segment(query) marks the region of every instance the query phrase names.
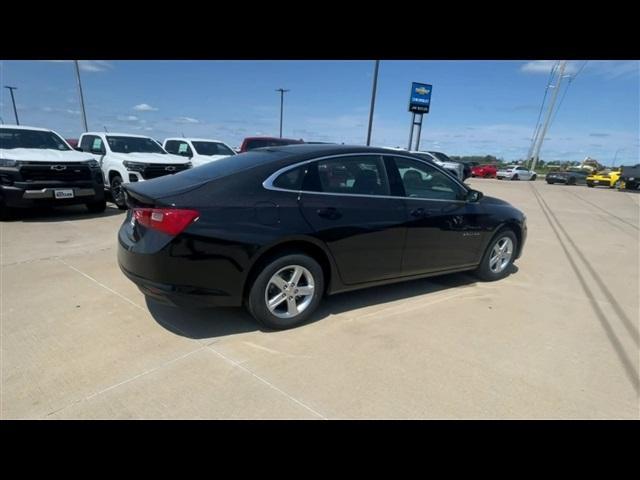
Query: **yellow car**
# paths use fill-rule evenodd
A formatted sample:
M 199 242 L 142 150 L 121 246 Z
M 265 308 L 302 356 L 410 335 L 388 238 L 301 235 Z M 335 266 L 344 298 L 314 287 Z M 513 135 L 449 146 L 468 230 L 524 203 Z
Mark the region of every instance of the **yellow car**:
M 587 175 L 586 182 L 588 187 L 601 186 L 606 186 L 610 188 L 614 188 L 618 186 L 620 179 L 621 172 L 619 168 L 615 169 L 610 169 L 604 170 L 600 172 L 595 172 L 588 176 Z

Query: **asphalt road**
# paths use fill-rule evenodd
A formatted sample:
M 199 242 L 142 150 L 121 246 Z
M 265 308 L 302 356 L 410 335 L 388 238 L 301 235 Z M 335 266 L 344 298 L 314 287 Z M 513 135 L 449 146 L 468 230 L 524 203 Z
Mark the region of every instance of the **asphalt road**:
M 550 186 L 543 182 L 504 182 L 474 178 L 468 182 L 485 193 L 507 200 L 528 214 L 529 239 L 516 271 L 500 282 L 480 283 L 470 274 L 457 274 L 336 295 L 324 302 L 313 321 L 297 329 L 281 332 L 262 331 L 242 309 L 179 310 L 148 301 L 120 272 L 116 262 L 116 233 L 124 215 L 113 207 L 100 216 L 88 215 L 82 207 L 32 213 L 19 220 L 0 224 L 1 272 L 1 383 L 0 414 L 3 419 L 123 419 L 128 418 L 239 419 L 486 419 L 639 419 L 639 253 L 640 195 L 598 188 Z

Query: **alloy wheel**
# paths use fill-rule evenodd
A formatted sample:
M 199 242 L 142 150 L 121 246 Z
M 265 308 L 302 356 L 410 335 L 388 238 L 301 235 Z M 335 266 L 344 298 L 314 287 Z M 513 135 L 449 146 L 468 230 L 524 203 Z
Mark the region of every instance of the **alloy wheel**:
M 292 318 L 302 313 L 312 302 L 315 290 L 315 282 L 313 276 L 309 270 L 299 265 L 289 265 L 275 272 L 267 284 L 264 297 L 267 308 L 274 315 L 279 318 Z
M 500 273 L 506 268 L 510 261 L 513 254 L 513 241 L 508 237 L 503 237 L 494 244 L 489 261 L 489 268 L 494 273 Z

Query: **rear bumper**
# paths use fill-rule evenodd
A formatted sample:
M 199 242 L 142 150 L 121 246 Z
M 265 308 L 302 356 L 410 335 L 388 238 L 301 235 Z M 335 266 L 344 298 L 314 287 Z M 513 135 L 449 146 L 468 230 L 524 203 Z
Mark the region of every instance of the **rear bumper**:
M 242 306 L 243 290 L 246 272 L 243 266 L 233 261 L 232 255 L 224 255 L 224 246 L 207 244 L 205 240 L 201 240 L 184 233 L 174 239 L 162 238 L 160 234 L 147 236 L 137 242 L 131 241 L 129 223 L 126 219 L 118 234 L 118 249 L 117 258 L 120 269 L 145 294 L 161 302 L 177 306 L 196 306 L 200 307 L 219 306 Z
M 120 268 L 124 275 L 135 284 L 145 296 L 152 298 L 160 303 L 178 307 L 226 307 L 241 306 L 241 299 L 230 296 L 228 293 L 220 290 L 211 290 L 188 286 L 174 285 L 156 282 L 140 277 L 125 269 L 119 261 Z

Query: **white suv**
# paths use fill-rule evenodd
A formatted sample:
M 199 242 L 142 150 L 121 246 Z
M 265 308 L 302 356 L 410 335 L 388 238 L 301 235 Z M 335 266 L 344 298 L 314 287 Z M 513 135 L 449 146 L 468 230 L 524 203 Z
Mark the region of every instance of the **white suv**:
M 195 167 L 229 156 L 236 155 L 232 148 L 223 142 L 217 140 L 193 138 L 166 138 L 162 147 L 169 153 L 189 158 Z
M 113 200 L 120 209 L 127 209 L 124 194 L 121 188 L 122 183 L 143 181 L 182 171 L 192 167 L 192 163 L 187 158 L 167 153 L 156 140 L 149 137 L 129 134 L 94 132 L 88 132 L 81 135 L 78 141 L 78 149 L 84 152 L 89 153 L 99 162 L 103 172 L 105 181 L 105 189 L 110 190 Z

